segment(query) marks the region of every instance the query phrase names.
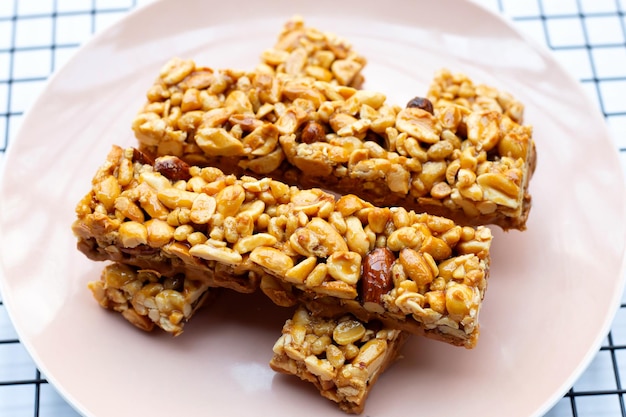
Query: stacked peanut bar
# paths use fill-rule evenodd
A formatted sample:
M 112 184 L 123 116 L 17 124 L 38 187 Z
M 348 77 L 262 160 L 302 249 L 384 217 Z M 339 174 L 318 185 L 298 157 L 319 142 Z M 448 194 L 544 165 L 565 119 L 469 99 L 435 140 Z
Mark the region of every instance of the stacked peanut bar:
M 148 94 L 148 102 L 134 120 L 133 127 L 142 151 L 153 156 L 167 154 L 176 156 L 192 164 L 214 166 L 239 175 L 268 176 L 288 183 L 306 187 L 321 187 L 342 194 L 352 193 L 379 206 L 398 206 L 444 216 L 465 225 L 495 224 L 505 229 L 524 229 L 531 204 L 528 186 L 535 164 L 535 148 L 530 127 L 521 123 L 522 105 L 507 95 L 484 86 L 475 86 L 463 76 L 437 77 L 430 93 L 433 100 L 416 98 L 410 101 L 405 108 L 388 104 L 384 94 L 345 86 L 312 78 L 281 73 L 218 71 L 196 67 L 193 62 L 176 59 L 168 63 Z
M 488 86 L 475 86 L 467 77 L 440 71 L 425 98 L 414 98 L 403 108 L 388 104 L 382 93 L 360 90 L 364 60 L 342 39 L 305 26 L 301 19 L 289 20 L 274 47 L 262 53 L 262 62 L 254 71 L 212 70 L 178 58 L 166 63 L 147 95 L 148 101 L 132 123 L 140 149 L 113 149 L 94 177 L 92 189 L 76 207 L 78 218 L 73 226 L 79 249 L 91 259 L 114 261 L 90 287 L 101 306 L 118 311 L 134 325 L 149 331 L 156 325 L 176 335 L 213 288 L 227 288 L 241 292 L 263 291 L 278 306 L 299 306 L 294 318 L 286 323 L 271 362 L 273 368 L 313 382 L 324 396 L 333 400 L 346 412 L 361 413 L 368 393 L 379 374 L 393 360 L 409 332 L 472 348 L 479 334 L 478 315 L 488 277 L 491 233 L 483 224 L 523 230 L 530 207 L 528 184 L 536 163 L 531 128 L 522 124 L 523 106 L 512 97 Z
M 91 259 L 118 262 L 169 277 L 184 276 L 188 279 L 202 281 L 209 287 L 223 287 L 242 292 L 251 292 L 259 288 L 278 305 L 289 306 L 303 303 L 325 314 L 350 313 L 366 320 L 377 319 L 395 328 L 426 335 L 460 346 L 473 347 L 478 335 L 477 315 L 486 285 L 491 234 L 487 227 L 462 227 L 447 219 L 398 207 L 379 208 L 353 195 L 337 197 L 319 189 L 303 190 L 269 178 L 227 175 L 215 167 L 190 167 L 176 157 L 160 157 L 151 164 L 137 150 L 114 147 L 94 179 L 93 188 L 77 206 L 78 217 L 73 226 L 80 250 Z

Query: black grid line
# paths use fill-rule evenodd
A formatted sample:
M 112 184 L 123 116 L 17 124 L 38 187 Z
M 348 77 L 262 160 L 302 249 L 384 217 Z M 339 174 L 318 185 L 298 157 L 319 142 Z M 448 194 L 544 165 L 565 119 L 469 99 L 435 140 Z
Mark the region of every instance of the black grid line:
M 574 0 L 577 12 L 547 13 L 545 5 L 552 0 L 525 0 L 529 2 L 536 2 L 538 13 L 530 15 L 509 16 L 513 22 L 540 22 L 546 47 L 554 51 L 583 51 L 589 63 L 591 76 L 579 78 L 580 83 L 590 86 L 597 96 L 599 108 L 606 119 L 626 116 L 626 110 L 608 110 L 602 87 L 606 83 L 626 82 L 626 66 L 620 75 L 600 76 L 594 56 L 594 51 L 615 48 L 626 49 L 626 17 L 620 0 L 614 0 L 615 11 L 584 12 L 584 4 L 590 0 Z M 56 52 L 60 50 L 74 50 L 81 45 L 77 42 L 58 42 L 57 31 L 60 18 L 88 16 L 91 34 L 97 30 L 97 16 L 109 14 L 123 14 L 137 7 L 137 0 L 129 0 L 129 7 L 110 6 L 101 6 L 96 0 L 86 0 L 91 6 L 83 10 L 59 10 L 59 0 L 52 0 L 52 12 L 46 13 L 18 14 L 20 0 L 13 0 L 12 14 L 8 16 L 0 16 L 0 24 L 11 24 L 9 47 L 0 47 L 0 54 L 8 55 L 7 74 L 6 78 L 0 77 L 0 88 L 5 87 L 6 97 L 0 97 L 0 101 L 6 104 L 6 111 L 0 111 L 0 121 L 4 121 L 0 142 L 0 154 L 6 151 L 12 132 L 12 123 L 23 115 L 23 109 L 13 110 L 14 97 L 16 86 L 45 81 L 47 76 L 24 76 L 15 72 L 15 58 L 18 54 L 26 52 L 50 51 L 51 56 L 48 74 L 53 72 L 58 66 Z M 581 398 L 616 398 L 619 405 L 619 414 L 611 417 L 626 417 L 626 388 L 621 375 L 626 369 L 626 364 L 620 364 L 619 353 L 626 353 L 626 343 L 615 343 L 614 331 L 610 331 L 599 352 L 609 354 L 611 371 L 615 389 L 578 389 L 575 384 L 564 395 L 558 411 L 552 410 L 546 416 L 555 416 L 589 417 L 593 415 L 584 412 L 580 404 Z M 52 21 L 50 43 L 17 46 L 17 23 L 36 19 L 48 19 Z M 32 415 L 37 417 L 43 414 L 42 387 L 48 384 L 47 378 L 34 366 L 32 377 L 0 379 L 0 391 L 9 387 L 24 386 L 33 388 L 33 406 Z M 623 38 L 621 42 L 592 43 L 587 22 L 596 18 L 618 18 Z M 551 36 L 549 24 L 556 21 L 575 21 L 579 23 L 582 31 L 582 44 L 555 44 Z M 496 11 L 507 14 L 510 2 L 519 0 L 496 0 Z M 0 349 L 4 346 L 20 346 L 20 340 L 14 337 L 0 338 Z M 626 156 L 626 145 L 617 148 L 622 156 Z M 6 308 L 0 296 L 0 311 Z M 619 311 L 626 311 L 626 303 L 622 303 Z M 562 407 L 563 403 L 567 405 L 567 411 Z

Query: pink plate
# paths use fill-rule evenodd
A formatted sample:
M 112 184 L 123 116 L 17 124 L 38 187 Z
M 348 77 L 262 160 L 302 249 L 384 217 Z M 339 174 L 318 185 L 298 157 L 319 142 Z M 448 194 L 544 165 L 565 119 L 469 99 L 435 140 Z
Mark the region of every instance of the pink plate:
M 481 316 L 482 332 L 477 349 L 468 350 L 414 337 L 404 349 L 402 358 L 379 381 L 369 399 L 365 413 L 370 416 L 442 415 L 449 416 L 528 416 L 544 414 L 574 382 L 594 356 L 611 323 L 624 287 L 623 260 L 626 234 L 624 185 L 617 155 L 601 116 L 579 87 L 545 50 L 527 41 L 506 22 L 466 0 L 417 1 L 323 0 L 310 1 L 196 0 L 164 0 L 138 10 L 85 45 L 64 68 L 55 75 L 23 121 L 22 128 L 10 147 L 0 185 L 0 278 L 4 300 L 21 339 L 47 377 L 83 415 L 102 417 L 140 414 L 153 416 L 296 416 L 343 415 L 332 403 L 320 397 L 312 386 L 272 372 L 267 365 L 273 344 L 289 311 L 272 306 L 262 297 L 227 294 L 192 320 L 183 335 L 175 339 L 159 333 L 145 334 L 97 306 L 86 288 L 87 281 L 97 279 L 103 265 L 90 262 L 75 249 L 75 239 L 70 230 L 76 202 L 89 190 L 91 177 L 113 144 L 134 145 L 130 124 L 158 70 L 172 56 L 188 57 L 211 67 L 253 68 L 261 51 L 272 44 L 283 23 L 294 14 L 303 14 L 308 24 L 345 36 L 368 59 L 366 88 L 387 92 L 391 102 L 403 104 L 417 94 L 424 94 L 435 71 L 443 66 L 513 93 L 526 104 L 526 121 L 533 125 L 538 149 L 538 167 L 531 185 L 533 204 L 527 232 L 495 232 L 491 278 Z

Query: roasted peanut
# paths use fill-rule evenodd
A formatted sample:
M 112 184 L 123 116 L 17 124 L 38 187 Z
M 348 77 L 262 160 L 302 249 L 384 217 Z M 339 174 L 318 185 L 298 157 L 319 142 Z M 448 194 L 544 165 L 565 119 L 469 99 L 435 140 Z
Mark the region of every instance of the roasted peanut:
M 282 252 L 274 248 L 264 246 L 260 246 L 253 249 L 249 256 L 249 260 L 270 272 L 279 276 L 285 276 L 288 270 L 294 267 L 293 260 L 288 256 Z
M 342 281 L 350 285 L 355 285 L 358 281 L 361 275 L 361 257 L 358 253 L 347 251 L 337 251 L 339 252 L 334 252 L 328 257 L 326 261 L 328 272 L 334 279 Z
M 424 256 L 417 251 L 406 247 L 405 249 L 401 250 L 399 256 L 399 260 L 407 274 L 419 287 L 423 287 L 430 283 L 434 278 L 433 273 Z
M 358 321 L 349 319 L 338 323 L 333 332 L 333 340 L 340 345 L 344 346 L 356 342 L 362 338 L 366 331 L 364 325 Z

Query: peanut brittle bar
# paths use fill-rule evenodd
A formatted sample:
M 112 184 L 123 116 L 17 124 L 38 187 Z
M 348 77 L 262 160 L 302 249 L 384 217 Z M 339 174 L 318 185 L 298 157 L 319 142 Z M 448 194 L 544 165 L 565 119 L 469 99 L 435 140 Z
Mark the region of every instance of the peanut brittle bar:
M 350 194 L 339 198 L 320 189 L 302 189 L 268 178 L 226 175 L 216 168 L 189 166 L 176 157 L 161 157 L 152 162 L 138 150 L 114 147 L 94 177 L 92 190 L 77 204 L 73 230 L 78 239 L 78 248 L 92 260 L 109 260 L 156 271 L 164 276 L 184 275 L 190 280 L 203 280 L 211 287 L 226 287 L 242 292 L 251 292 L 259 288 L 278 305 L 291 306 L 302 303 L 324 314 L 351 313 L 366 321 L 378 319 L 390 326 L 470 348 L 475 345 L 478 335 L 478 314 L 486 286 L 492 232 L 486 227 L 463 227 L 448 219 L 407 210 L 401 207 L 381 208 Z
M 324 319 L 313 315 L 303 307 L 299 307 L 292 318 L 285 323 L 282 334 L 273 347 L 274 355 L 269 364 L 275 371 L 296 376 L 315 385 L 321 395 L 337 403 L 340 408 L 347 413 L 358 414 L 362 413 L 368 395 L 377 379 L 394 361 L 409 334 L 399 330 L 385 328 L 378 322 L 363 323 L 348 314 L 335 319 L 330 318 Z
M 522 111 L 514 107 L 508 110 L 478 107 L 467 101 L 438 99 L 434 104 L 427 98 L 412 98 L 405 108 L 387 103 L 385 95 L 376 91 L 361 90 L 305 76 L 255 71 L 212 70 L 195 66 L 193 61 L 172 60 L 166 65 L 147 96 L 148 101 L 132 123 L 141 150 L 153 156 L 174 155 L 194 165 L 215 166 L 229 173 L 271 177 L 290 184 L 306 187 L 319 187 L 341 194 L 353 193 L 379 206 L 399 206 L 450 218 L 463 225 L 495 224 L 505 229 L 524 229 L 531 205 L 528 187 L 535 165 L 535 147 L 530 126 L 521 124 L 511 117 Z
M 99 281 L 90 282 L 88 286 L 94 297 L 102 307 L 119 312 L 124 318 L 137 327 L 146 331 L 152 331 L 155 325 L 176 336 L 182 333 L 184 324 L 210 297 L 208 284 L 204 281 L 189 279 L 180 274 L 172 277 L 166 277 L 153 270 L 145 270 L 119 263 L 113 263 L 105 266 Z

